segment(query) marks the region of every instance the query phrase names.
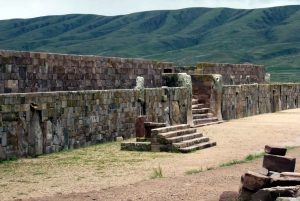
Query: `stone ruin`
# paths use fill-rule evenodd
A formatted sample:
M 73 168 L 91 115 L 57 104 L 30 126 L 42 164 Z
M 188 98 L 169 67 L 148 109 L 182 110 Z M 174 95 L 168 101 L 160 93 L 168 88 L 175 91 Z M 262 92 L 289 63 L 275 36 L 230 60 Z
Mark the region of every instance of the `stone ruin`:
M 229 64 L 200 63 L 195 67 L 174 67 L 173 63 L 142 59 L 129 59 L 109 57 L 73 55 L 0 50 L 0 161 L 15 157 L 37 156 L 63 150 L 89 146 L 105 142 L 138 137 L 138 141 L 149 141 L 145 149 L 186 152 L 212 146 L 216 144 L 195 131 L 195 127 L 221 123 L 226 120 L 273 112 L 288 109 L 299 108 L 300 88 L 300 83 L 269 83 L 270 75 L 265 76 L 264 66 Z
M 300 200 L 300 173 L 294 172 L 295 168 L 296 159 L 291 157 L 285 156 L 287 149 L 282 147 L 266 145 L 265 148 L 265 154 L 263 159 L 263 163 L 257 172 L 247 171 L 241 178 L 241 184 L 238 193 L 230 192 L 224 192 L 221 196 L 220 200 L 225 200 L 226 194 L 228 195 L 227 200 L 256 201 L 289 201 Z

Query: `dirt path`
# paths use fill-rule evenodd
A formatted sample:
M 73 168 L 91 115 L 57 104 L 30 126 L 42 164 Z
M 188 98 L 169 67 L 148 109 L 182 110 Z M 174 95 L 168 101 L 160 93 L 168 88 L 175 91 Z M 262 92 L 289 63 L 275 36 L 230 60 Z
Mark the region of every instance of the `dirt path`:
M 237 190 L 240 176 L 247 170 L 256 170 L 261 164 L 261 158 L 251 163 L 243 164 L 222 168 L 216 168 L 222 163 L 243 158 L 249 154 L 253 154 L 262 152 L 265 144 L 275 144 L 287 146 L 300 146 L 300 109 L 295 109 L 269 114 L 260 115 L 231 121 L 221 124 L 197 129 L 213 141 L 217 142 L 218 146 L 188 154 L 172 154 L 156 153 L 155 157 L 151 158 L 148 156 L 149 160 L 137 163 L 116 167 L 112 167 L 110 171 L 106 171 L 105 177 L 86 167 L 81 168 L 79 163 L 77 168 L 70 167 L 67 169 L 62 168 L 58 171 L 55 171 L 55 177 L 48 180 L 39 181 L 36 185 L 30 184 L 30 192 L 17 198 L 24 198 L 56 195 L 53 197 L 46 197 L 28 200 L 218 200 L 219 195 L 226 190 Z M 167 178 L 149 180 L 149 176 L 153 169 L 159 165 L 163 168 L 163 176 Z M 8 192 L 0 188 L 0 199 L 2 195 L 4 200 L 9 200 L 17 192 Z M 185 175 L 185 172 L 195 169 L 199 170 L 208 168 L 215 168 L 215 169 L 191 175 Z M 15 187 L 25 192 L 29 192 L 29 187 L 18 183 Z M 299 150 L 293 150 L 287 154 L 297 157 L 297 162 L 300 159 Z M 74 175 L 84 175 L 84 179 L 78 181 L 69 179 Z M 49 183 L 61 183 L 62 185 L 56 189 L 51 188 Z M 11 178 L 3 176 L 0 184 Z M 114 150 L 115 154 L 122 154 L 119 150 Z M 6 190 L 14 190 L 8 186 Z M 297 164 L 297 169 L 299 172 L 299 167 Z M 77 192 L 77 195 L 71 192 Z

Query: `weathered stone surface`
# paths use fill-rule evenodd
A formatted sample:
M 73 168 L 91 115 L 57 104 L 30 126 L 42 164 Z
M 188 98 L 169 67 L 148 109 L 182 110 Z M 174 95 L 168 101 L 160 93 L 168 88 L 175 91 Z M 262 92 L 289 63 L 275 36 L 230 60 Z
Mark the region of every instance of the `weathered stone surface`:
M 151 143 L 149 142 L 124 142 L 122 143 L 121 144 L 121 150 L 134 151 L 151 151 Z
M 137 117 L 136 118 L 135 125 L 136 133 L 136 137 L 139 138 L 145 137 L 145 128 L 144 123 L 146 122 L 146 118 L 148 117 L 144 116 L 139 116 Z
M 260 167 L 258 170 L 258 173 L 263 175 L 268 176 L 269 171 L 265 168 L 264 167 Z
M 280 177 L 280 173 L 279 172 L 269 171 L 268 176 L 271 178 L 279 178 Z
M 287 149 L 283 147 L 274 146 L 270 145 L 266 145 L 265 148 L 265 152 L 268 154 L 276 155 L 285 156 Z
M 300 185 L 300 177 L 295 177 L 293 178 L 289 177 L 287 178 L 283 177 L 280 177 L 276 178 L 271 178 L 270 182 L 270 186 L 272 187 L 281 186 L 293 186 Z
M 247 201 L 251 201 L 252 195 L 256 192 L 254 191 L 253 191 L 243 188 L 242 185 L 241 185 L 238 192 L 238 200 Z
M 269 171 L 282 172 L 294 172 L 296 160 L 295 158 L 280 156 L 265 154 L 263 161 L 263 167 L 269 170 Z
M 238 192 L 232 191 L 224 191 L 220 196 L 219 201 L 230 201 L 237 200 L 238 198 Z
M 269 177 L 254 172 L 248 171 L 244 176 L 242 180 L 242 187 L 252 191 L 256 191 L 262 188 L 265 188 L 267 185 L 270 179 Z
M 279 197 L 297 197 L 298 195 L 299 189 L 300 187 L 298 186 L 290 186 L 288 187 L 281 187 L 265 188 L 258 191 L 254 194 L 253 193 L 252 200 L 255 201 L 274 201 Z
M 28 133 L 28 130 L 26 121 L 24 117 L 20 117 L 18 121 L 17 130 L 18 136 L 17 134 L 18 139 L 18 143 L 17 156 L 19 157 L 23 157 L 27 156 L 28 152 L 28 145 L 26 137 Z
M 300 173 L 296 172 L 282 172 L 281 174 L 280 172 L 280 177 L 289 178 L 300 178 Z
M 171 123 L 172 125 L 176 125 L 180 124 L 180 115 L 181 117 L 180 109 L 178 101 L 172 101 L 171 106 Z

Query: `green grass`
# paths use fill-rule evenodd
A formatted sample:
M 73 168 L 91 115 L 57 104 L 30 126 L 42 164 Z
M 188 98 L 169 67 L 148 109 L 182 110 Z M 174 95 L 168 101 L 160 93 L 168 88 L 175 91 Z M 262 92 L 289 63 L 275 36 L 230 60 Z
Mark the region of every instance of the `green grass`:
M 152 179 L 157 178 L 162 178 L 163 176 L 163 171 L 161 166 L 159 164 L 158 168 L 153 168 L 153 172 L 150 178 Z
M 219 167 L 223 167 L 230 166 L 234 165 L 239 164 L 245 163 L 253 160 L 259 158 L 263 157 L 265 154 L 265 152 L 263 152 L 259 154 L 251 154 L 247 155 L 244 159 L 240 160 L 235 160 L 225 163 L 220 164 Z
M 224 8 L 189 8 L 180 10 L 143 12 L 120 16 L 110 16 L 84 15 L 77 14 L 58 16 L 51 16 L 27 19 L 0 20 L 0 49 L 65 53 L 72 54 L 97 55 L 115 57 L 143 58 L 173 62 L 178 66 L 197 65 L 198 62 L 249 63 L 266 65 L 267 72 L 271 73 L 271 81 L 299 81 L 300 73 L 300 38 L 299 34 L 300 5 L 250 10 L 244 10 Z
M 184 173 L 187 175 L 195 174 L 201 172 L 203 172 L 202 168 L 200 169 L 194 169 L 188 170 Z
M 220 164 L 219 167 L 231 166 L 233 165 L 245 163 L 253 160 L 259 158 L 263 157 L 265 154 L 265 152 L 263 152 L 259 154 L 251 154 L 247 155 L 244 159 L 240 160 L 235 160 L 225 163 Z M 300 147 L 300 146 L 286 146 L 287 151 L 289 151 Z

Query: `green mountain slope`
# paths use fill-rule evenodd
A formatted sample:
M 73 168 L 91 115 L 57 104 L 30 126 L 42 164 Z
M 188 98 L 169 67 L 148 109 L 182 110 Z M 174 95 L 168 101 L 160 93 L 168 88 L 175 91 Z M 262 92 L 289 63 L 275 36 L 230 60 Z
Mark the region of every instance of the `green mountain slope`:
M 243 10 L 224 8 L 193 8 L 170 11 L 151 11 L 111 17 L 92 15 L 79 15 L 49 16 L 30 19 L 16 19 L 0 21 L 0 49 L 49 52 L 111 56 L 155 59 L 163 61 L 171 61 L 178 65 L 195 65 L 199 62 L 248 63 L 265 65 L 267 72 L 271 73 L 272 81 L 300 81 L 300 5 L 251 10 Z

